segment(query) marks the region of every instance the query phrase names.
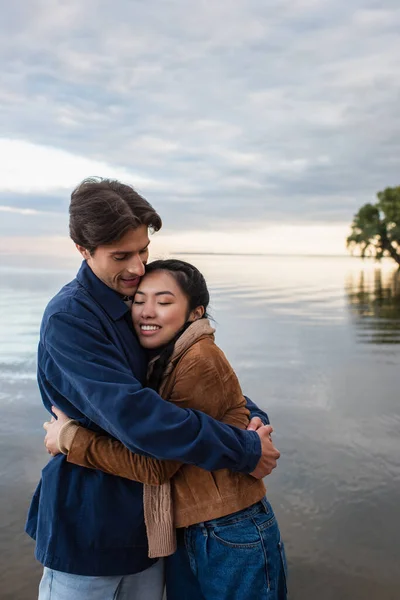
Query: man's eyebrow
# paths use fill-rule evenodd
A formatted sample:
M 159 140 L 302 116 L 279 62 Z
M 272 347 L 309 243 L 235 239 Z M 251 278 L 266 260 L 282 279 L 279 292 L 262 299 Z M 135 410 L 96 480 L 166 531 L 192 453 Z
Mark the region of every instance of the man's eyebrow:
M 133 254 L 133 252 L 131 251 L 119 250 L 114 251 L 110 252 L 110 255 L 126 254 L 127 255 Z M 139 252 L 141 252 L 147 249 L 150 243 L 150 240 L 145 246 L 138 251 Z
M 160 291 L 155 293 L 155 296 L 166 295 L 170 295 L 175 297 L 175 293 L 174 295 L 171 291 L 166 290 L 164 291 Z M 140 295 L 144 296 L 147 295 L 143 292 L 139 291 L 137 291 L 135 295 Z

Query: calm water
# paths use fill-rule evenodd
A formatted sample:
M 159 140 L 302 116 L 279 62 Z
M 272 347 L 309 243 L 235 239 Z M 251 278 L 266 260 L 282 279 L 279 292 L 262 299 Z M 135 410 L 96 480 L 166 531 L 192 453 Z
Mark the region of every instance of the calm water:
M 398 599 L 400 586 L 400 451 L 399 435 L 400 423 L 400 280 L 390 264 L 382 267 L 348 258 L 236 257 L 185 256 L 203 270 L 212 291 L 212 313 L 217 323 L 217 339 L 236 369 L 245 392 L 268 412 L 275 429 L 275 441 L 282 454 L 278 468 L 267 479 L 268 495 L 276 510 L 286 543 L 291 573 L 290 586 L 292 600 Z M 40 569 L 33 559 L 33 542 L 22 532 L 26 512 L 41 469 L 48 459 L 44 449 L 42 423 L 46 416 L 35 384 L 35 352 L 41 314 L 48 299 L 74 275 L 75 267 L 27 268 L 10 261 L 0 268 L 0 396 L 2 415 L 0 424 L 1 522 L 0 596 L 4 600 L 34 600 Z

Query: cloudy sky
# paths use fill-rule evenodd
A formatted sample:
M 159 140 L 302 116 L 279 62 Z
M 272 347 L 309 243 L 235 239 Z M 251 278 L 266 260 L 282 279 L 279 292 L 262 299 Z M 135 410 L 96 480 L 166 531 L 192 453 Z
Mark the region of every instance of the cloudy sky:
M 49 246 L 64 252 L 67 243 L 67 211 L 70 191 L 84 177 L 94 175 L 117 177 L 132 184 L 159 210 L 164 220 L 164 232 L 156 235 L 172 250 L 195 250 L 340 253 L 354 212 L 363 202 L 372 201 L 377 190 L 400 183 L 400 6 L 398 0 L 227 0 L 188 2 L 184 0 L 15 0 L 11 3 L 1 0 L 0 37 L 0 252 L 47 252 Z

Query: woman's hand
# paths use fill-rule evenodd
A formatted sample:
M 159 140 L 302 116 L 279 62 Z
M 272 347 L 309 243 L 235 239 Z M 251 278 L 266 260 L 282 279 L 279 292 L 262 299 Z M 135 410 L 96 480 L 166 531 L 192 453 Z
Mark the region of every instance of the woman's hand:
M 56 407 L 52 406 L 52 412 L 57 415 L 57 420 L 53 416 L 50 421 L 46 421 L 43 425 L 43 427 L 46 431 L 44 442 L 47 452 L 53 456 L 55 456 L 61 452 L 58 445 L 58 439 L 59 433 L 61 429 L 64 424 L 71 420 L 68 416 Z

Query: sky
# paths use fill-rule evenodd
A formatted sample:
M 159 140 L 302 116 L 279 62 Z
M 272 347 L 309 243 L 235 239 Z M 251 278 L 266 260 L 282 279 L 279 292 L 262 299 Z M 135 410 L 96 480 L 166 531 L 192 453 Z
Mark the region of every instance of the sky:
M 353 215 L 363 203 L 373 202 L 377 191 L 400 183 L 400 6 L 398 0 L 201 0 L 189 3 L 184 0 L 84 0 L 0 0 L 0 253 L 61 254 L 74 251 L 68 236 L 68 206 L 71 190 L 86 176 L 115 177 L 134 186 L 162 214 L 164 226 L 153 242 L 166 251 L 257 252 L 321 254 L 343 254 Z

